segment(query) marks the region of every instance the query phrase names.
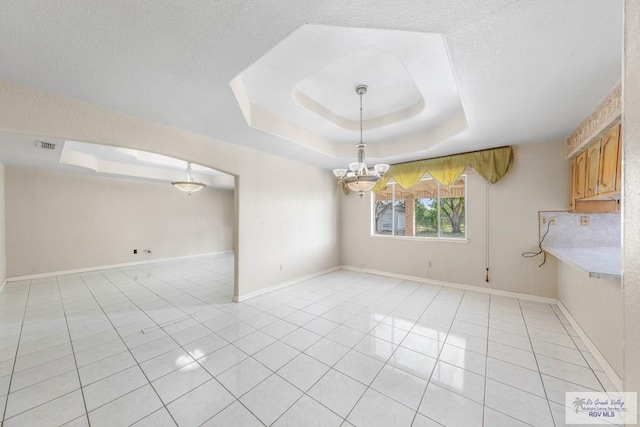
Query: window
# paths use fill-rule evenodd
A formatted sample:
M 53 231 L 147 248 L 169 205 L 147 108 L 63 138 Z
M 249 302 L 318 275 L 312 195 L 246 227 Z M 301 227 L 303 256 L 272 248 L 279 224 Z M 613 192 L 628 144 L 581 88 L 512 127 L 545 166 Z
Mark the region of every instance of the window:
M 466 239 L 466 176 L 464 175 L 450 186 L 444 186 L 431 178 L 423 179 L 410 190 L 406 190 L 394 183 L 389 182 L 385 188 L 374 195 L 373 210 L 373 234 L 385 236 L 404 236 L 426 238 Z

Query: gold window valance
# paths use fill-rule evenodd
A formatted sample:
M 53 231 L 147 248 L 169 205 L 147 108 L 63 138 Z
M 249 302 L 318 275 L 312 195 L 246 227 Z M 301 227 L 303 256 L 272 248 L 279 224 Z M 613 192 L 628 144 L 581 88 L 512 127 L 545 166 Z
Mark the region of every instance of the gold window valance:
M 513 151 L 512 147 L 497 148 L 437 158 L 392 165 L 387 173 L 375 186 L 372 191 L 377 192 L 385 187 L 391 177 L 402 187 L 407 190 L 416 185 L 424 175 L 428 174 L 443 185 L 448 186 L 456 182 L 464 172 L 467 166 L 471 166 L 477 173 L 490 183 L 496 183 L 506 174 L 513 162 Z

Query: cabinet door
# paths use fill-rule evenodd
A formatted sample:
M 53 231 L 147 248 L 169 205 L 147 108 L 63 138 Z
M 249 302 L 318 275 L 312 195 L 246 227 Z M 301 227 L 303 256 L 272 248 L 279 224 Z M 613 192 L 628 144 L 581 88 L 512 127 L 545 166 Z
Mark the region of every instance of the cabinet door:
M 595 196 L 598 192 L 598 179 L 600 163 L 600 154 L 601 142 L 599 141 L 589 146 L 587 150 L 586 169 L 586 180 L 585 197 Z
M 619 124 L 617 128 L 618 130 L 618 161 L 616 171 L 616 190 L 621 192 L 622 186 L 621 182 L 622 176 L 622 150 L 623 146 L 621 128 Z
M 576 158 L 573 158 L 571 162 L 570 169 L 570 190 L 569 194 L 570 202 L 570 206 L 569 210 L 572 212 L 575 211 L 575 201 L 577 197 L 576 192 L 575 178 L 576 170 Z
M 616 191 L 616 178 L 618 166 L 619 144 L 619 127 L 616 126 L 604 136 L 601 142 L 600 155 L 599 175 L 598 180 L 598 193 L 602 194 Z
M 575 199 L 580 199 L 585 197 L 586 170 L 587 156 L 587 152 L 585 151 L 577 156 L 575 160 L 574 177 L 574 189 Z

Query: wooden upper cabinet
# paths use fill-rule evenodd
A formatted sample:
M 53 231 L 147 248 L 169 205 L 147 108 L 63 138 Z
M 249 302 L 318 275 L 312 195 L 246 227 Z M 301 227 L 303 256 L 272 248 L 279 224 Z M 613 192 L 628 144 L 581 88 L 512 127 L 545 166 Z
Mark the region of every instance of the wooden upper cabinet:
M 600 161 L 600 154 L 601 142 L 599 141 L 590 145 L 587 150 L 586 169 L 586 178 L 585 197 L 589 197 L 598 194 L 598 184 Z
M 576 158 L 573 158 L 570 165 L 570 178 L 569 187 L 570 185 L 569 191 L 570 205 L 569 209 L 571 212 L 575 211 L 575 203 L 576 199 L 575 188 Z
M 600 149 L 600 158 L 598 180 L 598 193 L 602 194 L 614 192 L 619 188 L 619 184 L 617 185 L 618 174 L 619 154 L 620 126 L 614 126 L 602 139 Z
M 622 173 L 621 162 L 621 127 L 619 123 L 610 129 L 599 139 L 594 139 L 585 150 L 572 159 L 570 167 L 570 212 L 619 212 L 620 205 L 621 177 Z
M 618 157 L 616 173 L 616 191 L 622 191 L 622 185 L 621 181 L 622 177 L 622 149 L 623 145 L 621 140 L 622 136 L 621 131 L 621 127 L 619 124 L 617 128 L 618 130 Z
M 586 177 L 587 155 L 586 151 L 577 156 L 575 159 L 575 165 L 573 169 L 573 191 L 574 199 L 579 199 L 585 197 Z

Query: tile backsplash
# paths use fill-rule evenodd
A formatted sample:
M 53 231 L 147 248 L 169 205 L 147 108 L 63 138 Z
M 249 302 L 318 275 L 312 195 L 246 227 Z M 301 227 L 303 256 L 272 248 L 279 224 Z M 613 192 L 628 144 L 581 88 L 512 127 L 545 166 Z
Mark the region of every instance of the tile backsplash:
M 548 224 L 542 224 L 542 218 L 556 218 L 555 224 L 549 225 L 549 231 L 543 243 L 545 245 L 560 247 L 621 247 L 621 213 L 606 213 L 590 214 L 563 212 L 539 211 L 539 223 L 540 237 L 542 237 L 547 230 Z M 588 225 L 581 225 L 581 217 L 587 217 Z

